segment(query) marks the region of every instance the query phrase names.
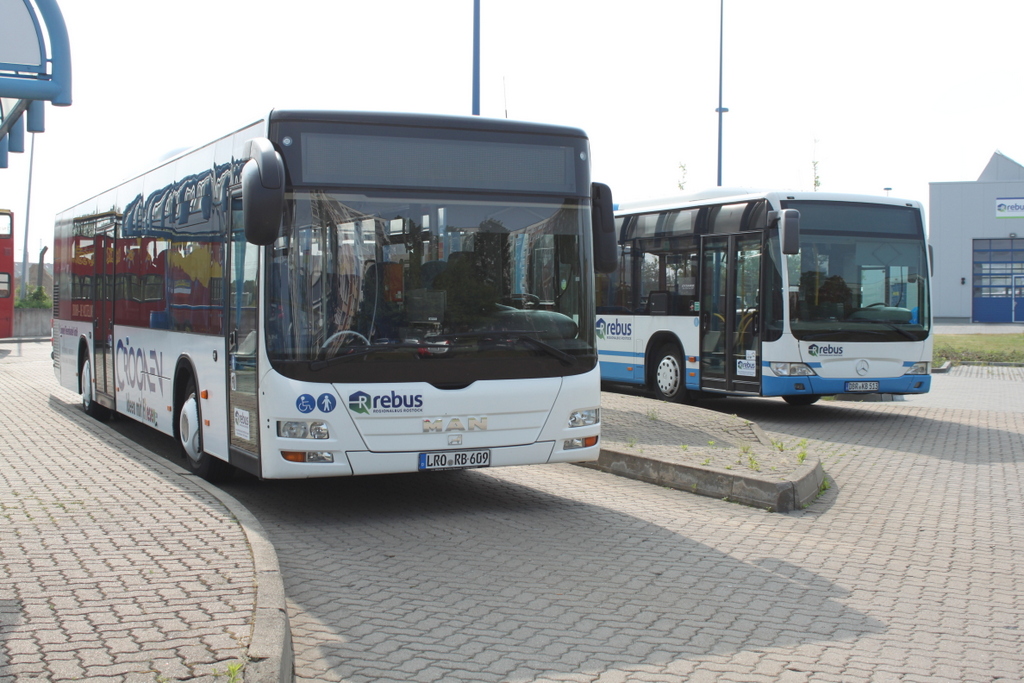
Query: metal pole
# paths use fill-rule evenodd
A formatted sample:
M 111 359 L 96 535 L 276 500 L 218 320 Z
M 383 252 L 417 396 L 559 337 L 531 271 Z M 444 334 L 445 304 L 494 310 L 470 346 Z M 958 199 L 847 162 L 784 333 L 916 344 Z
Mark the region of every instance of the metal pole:
M 722 187 L 722 161 L 723 113 L 730 111 L 722 106 L 723 96 L 723 49 L 724 27 L 724 0 L 721 0 L 720 9 L 720 58 L 719 81 L 719 99 L 717 111 L 718 115 L 718 162 L 717 185 Z
M 473 54 L 472 115 L 479 116 L 480 112 L 480 4 L 480 0 L 474 0 L 473 39 Z
M 34 159 L 34 143 L 35 133 L 32 131 L 30 146 L 30 163 L 28 179 L 26 207 L 25 214 L 25 237 L 23 251 L 21 282 L 21 293 L 20 298 L 23 300 L 27 298 L 28 258 L 29 222 L 30 215 L 32 182 Z

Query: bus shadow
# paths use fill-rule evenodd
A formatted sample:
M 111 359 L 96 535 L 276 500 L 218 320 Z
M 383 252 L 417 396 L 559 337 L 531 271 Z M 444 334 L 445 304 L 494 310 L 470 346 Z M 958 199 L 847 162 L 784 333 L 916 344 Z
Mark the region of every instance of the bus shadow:
M 612 668 L 632 671 L 641 666 L 669 672 L 674 663 L 768 648 L 793 648 L 813 642 L 850 641 L 864 635 L 884 632 L 887 625 L 842 603 L 850 594 L 843 587 L 785 560 L 786 548 L 745 561 L 687 537 L 687 520 L 653 521 L 585 500 L 603 498 L 620 483 L 597 471 L 586 475 L 591 494 L 568 497 L 516 481 L 530 475 L 514 469 L 387 476 L 348 479 L 263 482 L 239 480 L 223 487 L 262 520 L 278 553 L 290 607 L 299 675 L 313 677 L 324 669 L 341 678 L 403 679 L 401 674 L 435 668 L 485 680 L 548 680 L 579 673 L 597 675 Z

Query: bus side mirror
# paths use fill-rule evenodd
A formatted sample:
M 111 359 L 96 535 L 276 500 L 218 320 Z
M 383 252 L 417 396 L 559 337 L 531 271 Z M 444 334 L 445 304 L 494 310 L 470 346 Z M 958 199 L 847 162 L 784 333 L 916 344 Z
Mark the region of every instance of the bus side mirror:
M 599 183 L 592 183 L 591 191 L 592 205 L 592 224 L 594 251 L 595 270 L 600 273 L 613 273 L 618 267 L 618 248 L 615 231 L 614 209 L 611 190 L 607 185 Z
M 284 205 L 285 173 L 283 159 L 267 138 L 255 138 L 247 143 L 249 160 L 244 165 L 241 174 L 242 193 L 243 227 L 246 240 L 254 245 L 270 245 L 277 239 L 280 227 Z
M 799 222 L 800 218 L 799 211 L 794 209 L 786 209 L 779 211 L 773 211 L 769 213 L 769 223 L 773 226 L 777 224 L 780 236 L 780 240 L 783 254 L 791 255 L 799 253 L 800 231 Z

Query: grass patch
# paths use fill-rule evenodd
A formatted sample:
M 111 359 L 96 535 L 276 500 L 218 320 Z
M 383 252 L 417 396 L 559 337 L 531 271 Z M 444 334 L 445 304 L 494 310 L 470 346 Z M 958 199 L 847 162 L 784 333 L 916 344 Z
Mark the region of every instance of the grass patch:
M 969 335 L 935 335 L 933 350 L 933 364 L 939 367 L 946 362 L 1024 363 L 1024 334 L 971 334 Z

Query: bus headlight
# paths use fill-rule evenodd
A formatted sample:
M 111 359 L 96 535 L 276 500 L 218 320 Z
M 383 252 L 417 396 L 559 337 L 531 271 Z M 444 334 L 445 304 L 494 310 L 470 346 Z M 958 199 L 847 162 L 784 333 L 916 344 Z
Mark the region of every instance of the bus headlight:
M 308 438 L 317 439 L 330 439 L 329 430 L 326 423 L 322 421 L 278 421 L 278 437 L 304 439 Z
M 915 363 L 903 374 L 908 375 L 926 375 L 930 374 L 930 362 L 925 361 Z
M 599 419 L 600 408 L 592 408 L 594 409 L 578 410 L 571 411 L 568 421 L 568 426 L 572 428 L 590 426 L 599 423 Z
M 770 368 L 776 376 L 790 377 L 805 376 L 812 376 L 816 375 L 813 369 L 805 363 L 771 362 L 769 364 Z

